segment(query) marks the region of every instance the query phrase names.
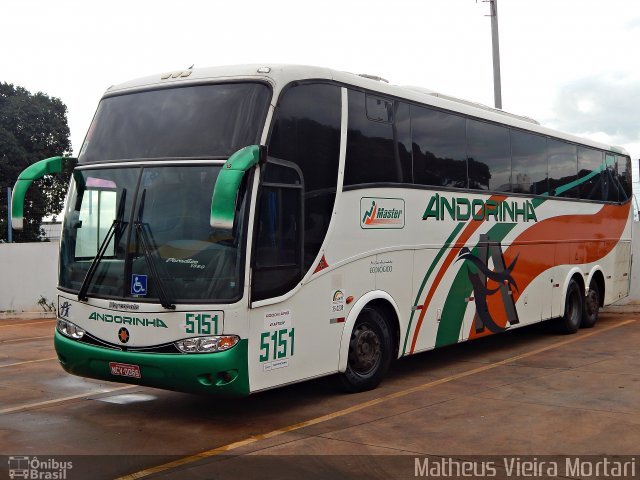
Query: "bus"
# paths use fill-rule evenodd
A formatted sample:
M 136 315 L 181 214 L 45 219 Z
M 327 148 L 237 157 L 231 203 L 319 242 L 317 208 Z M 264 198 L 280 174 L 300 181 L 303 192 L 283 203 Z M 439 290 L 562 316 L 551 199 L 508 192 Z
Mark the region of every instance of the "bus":
M 625 150 L 551 130 L 530 119 L 422 88 L 394 86 L 377 77 L 303 66 L 250 65 L 169 72 L 110 87 L 102 97 L 77 159 L 56 157 L 36 163 L 23 172 L 14 188 L 13 223 L 19 229 L 26 190 L 35 178 L 72 170 L 61 235 L 55 348 L 62 368 L 78 376 L 218 396 L 240 396 L 335 373 L 348 392 L 375 388 L 398 358 L 552 319 L 565 334 L 596 324 L 599 308 L 628 295 L 631 263 L 631 163 Z

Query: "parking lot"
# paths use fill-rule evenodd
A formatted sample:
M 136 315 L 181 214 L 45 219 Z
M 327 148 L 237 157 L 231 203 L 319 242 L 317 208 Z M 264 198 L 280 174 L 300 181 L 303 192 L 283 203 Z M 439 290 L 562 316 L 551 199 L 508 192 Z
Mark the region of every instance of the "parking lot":
M 106 478 L 265 478 L 265 468 L 279 468 L 278 478 L 324 477 L 383 478 L 414 477 L 414 459 L 495 455 L 637 455 L 640 450 L 640 324 L 638 314 L 602 313 L 597 326 L 570 336 L 555 335 L 539 325 L 399 360 L 379 389 L 359 394 L 342 394 L 330 377 L 234 400 L 221 400 L 134 386 L 88 380 L 66 374 L 58 364 L 52 343 L 54 320 L 0 320 L 0 442 L 3 455 L 71 459 L 76 465 L 65 478 Z M 394 459 L 377 466 L 382 456 Z

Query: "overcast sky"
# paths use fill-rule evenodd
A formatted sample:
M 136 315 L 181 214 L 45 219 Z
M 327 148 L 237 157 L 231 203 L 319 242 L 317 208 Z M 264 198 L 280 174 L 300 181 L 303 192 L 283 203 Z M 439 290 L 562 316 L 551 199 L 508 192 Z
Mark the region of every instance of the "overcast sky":
M 398 85 L 419 85 L 493 106 L 493 88 L 489 4 L 478 0 L 325 0 L 318 2 L 279 0 L 184 0 L 180 2 L 160 0 L 95 1 L 53 0 L 3 0 L 0 18 L 3 46 L 0 58 L 0 80 L 22 86 L 33 92 L 40 91 L 60 98 L 67 106 L 73 149 L 77 154 L 98 102 L 107 87 L 133 78 L 182 68 L 247 63 L 294 63 L 324 66 L 359 73 L 379 75 Z M 503 109 L 534 117 L 549 127 L 624 146 L 636 161 L 640 155 L 640 68 L 635 54 L 640 44 L 640 0 L 498 0 Z

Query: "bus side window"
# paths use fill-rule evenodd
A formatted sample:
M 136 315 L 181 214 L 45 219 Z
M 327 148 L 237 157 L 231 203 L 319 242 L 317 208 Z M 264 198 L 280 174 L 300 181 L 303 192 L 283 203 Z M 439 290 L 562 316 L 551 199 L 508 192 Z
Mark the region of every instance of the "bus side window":
M 469 188 L 505 192 L 511 191 L 511 157 L 509 132 L 507 128 L 485 122 L 467 119 L 467 147 Z
M 606 174 L 601 172 L 604 160 L 602 151 L 580 146 L 578 149 L 578 169 L 579 193 L 581 199 L 596 200 L 606 200 L 604 191 L 606 183 L 602 181 Z
M 411 120 L 414 182 L 421 185 L 463 188 L 467 187 L 466 143 L 465 118 L 460 116 L 427 108 L 411 105 Z
M 578 198 L 577 177 L 577 150 L 576 146 L 559 140 L 549 139 L 547 144 L 548 148 L 549 195 L 568 198 Z
M 632 174 L 631 161 L 630 157 L 622 156 L 616 156 L 617 172 L 617 178 L 621 188 L 621 195 L 618 201 L 625 201 L 632 197 Z
M 511 134 L 512 166 L 512 191 L 518 193 L 540 195 L 548 192 L 547 153 L 546 138 L 538 135 L 512 129 Z
M 344 186 L 377 183 L 411 183 L 411 153 L 409 149 L 410 122 L 408 105 L 350 89 L 348 93 L 349 104 L 347 144 Z

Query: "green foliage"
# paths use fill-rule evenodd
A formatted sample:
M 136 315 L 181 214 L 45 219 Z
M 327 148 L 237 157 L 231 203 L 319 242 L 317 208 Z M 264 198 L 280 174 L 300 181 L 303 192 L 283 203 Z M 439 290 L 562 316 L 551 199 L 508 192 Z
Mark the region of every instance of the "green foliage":
M 37 300 L 37 304 L 41 306 L 45 312 L 55 312 L 55 306 L 54 302 L 50 302 L 47 298 L 41 295 L 38 301 Z
M 22 87 L 0 82 L 0 188 L 0 241 L 7 241 L 7 209 L 6 186 L 13 187 L 21 171 L 31 164 L 48 157 L 71 154 L 70 133 L 66 117 L 67 109 L 61 100 L 40 92 L 32 94 Z M 61 175 L 47 176 L 33 184 L 27 194 L 25 201 L 24 230 L 21 232 L 13 231 L 13 239 L 18 242 L 41 241 L 44 233 L 40 226 L 43 217 L 59 213 L 62 209 L 71 171 Z

